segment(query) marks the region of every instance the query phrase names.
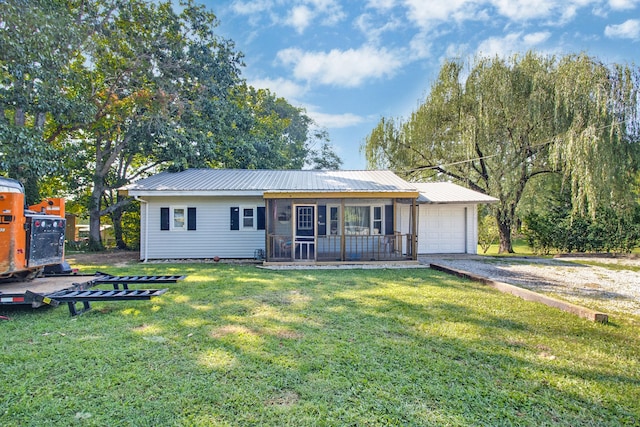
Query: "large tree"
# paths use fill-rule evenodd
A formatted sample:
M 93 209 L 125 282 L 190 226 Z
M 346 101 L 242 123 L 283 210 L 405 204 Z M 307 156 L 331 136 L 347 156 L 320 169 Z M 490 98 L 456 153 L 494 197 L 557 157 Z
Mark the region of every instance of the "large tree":
M 0 3 L 0 61 L 3 83 L 0 87 L 1 114 L 0 119 L 0 171 L 23 181 L 35 200 L 43 180 L 62 176 L 76 200 L 85 202 L 90 216 L 90 246 L 101 249 L 100 218 L 110 214 L 117 232 L 121 214 L 130 201 L 117 196 L 117 188 L 141 176 L 163 169 L 180 170 L 191 167 L 262 168 L 300 168 L 310 154 L 311 119 L 300 109 L 264 90 L 256 90 L 246 85 L 240 76 L 242 55 L 235 50 L 233 42 L 216 35 L 217 18 L 194 1 L 104 0 L 11 0 Z M 125 243 L 117 236 L 120 247 Z
M 516 209 L 531 179 L 539 174 L 558 173 L 570 184 L 573 204 L 577 211 L 596 212 L 599 205 L 612 203 L 623 208 L 629 204 L 629 188 L 638 168 L 638 70 L 624 65 L 609 66 L 594 58 L 584 55 L 569 55 L 558 58 L 542 56 L 530 52 L 510 58 L 480 58 L 467 70 L 461 61 L 446 61 L 425 100 L 407 121 L 383 118 L 366 139 L 365 152 L 370 166 L 392 168 L 414 180 L 436 179 L 457 181 L 475 190 L 498 197 L 499 201 L 493 208 L 500 231 L 500 252 L 512 252 L 511 234 L 516 218 Z
M 81 50 L 90 30 L 84 26 L 83 19 L 86 13 L 81 2 L 57 0 L 12 0 L 0 2 L 0 170 L 21 181 L 25 185 L 28 203 L 39 201 L 40 195 L 38 181 L 45 177 L 59 173 L 60 157 L 56 151 L 58 140 L 62 130 L 81 125 L 94 108 L 89 99 L 84 98 L 71 88 L 83 79 Z

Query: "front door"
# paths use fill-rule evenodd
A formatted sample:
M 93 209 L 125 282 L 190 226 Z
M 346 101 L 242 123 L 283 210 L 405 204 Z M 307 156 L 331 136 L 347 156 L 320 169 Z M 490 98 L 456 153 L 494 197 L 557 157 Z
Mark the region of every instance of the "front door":
M 295 205 L 295 250 L 294 259 L 301 261 L 315 261 L 316 233 L 315 229 L 316 219 L 316 209 L 315 205 Z

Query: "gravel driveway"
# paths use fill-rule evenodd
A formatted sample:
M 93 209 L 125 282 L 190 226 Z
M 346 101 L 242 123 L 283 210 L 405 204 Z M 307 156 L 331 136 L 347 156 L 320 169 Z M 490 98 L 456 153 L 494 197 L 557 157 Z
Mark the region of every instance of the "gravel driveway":
M 596 257 L 580 258 L 565 257 L 552 259 L 529 257 L 499 257 L 468 255 L 444 255 L 442 256 L 420 256 L 420 262 L 427 264 L 433 263 L 443 265 L 495 280 L 515 285 L 537 292 L 557 297 L 564 300 L 609 314 L 614 312 L 629 313 L 640 316 L 640 272 L 629 269 L 612 269 L 596 266 L 580 264 L 575 261 L 582 261 L 617 264 L 617 268 L 627 266 L 640 267 L 640 258 L 600 258 Z

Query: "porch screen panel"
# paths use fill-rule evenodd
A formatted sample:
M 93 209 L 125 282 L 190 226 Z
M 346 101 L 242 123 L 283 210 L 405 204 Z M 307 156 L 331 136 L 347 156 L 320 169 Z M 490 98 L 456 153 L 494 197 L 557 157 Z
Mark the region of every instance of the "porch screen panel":
M 385 205 L 385 235 L 390 235 L 394 234 L 394 224 L 393 211 L 394 213 L 393 205 Z

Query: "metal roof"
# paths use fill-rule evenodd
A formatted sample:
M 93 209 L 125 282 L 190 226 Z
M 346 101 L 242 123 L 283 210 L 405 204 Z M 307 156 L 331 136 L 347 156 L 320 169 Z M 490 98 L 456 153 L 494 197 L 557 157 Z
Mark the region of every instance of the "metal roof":
M 456 184 L 448 182 L 433 182 L 431 183 L 415 183 L 413 184 L 421 194 L 418 198 L 418 203 L 490 203 L 497 202 L 498 199 L 476 191 L 468 189 Z
M 261 195 L 267 192 L 388 192 L 408 191 L 416 192 L 416 188 L 390 171 L 359 171 L 283 170 L 208 169 L 207 169 L 189 169 L 178 173 L 163 172 L 120 188 L 132 195 L 169 195 L 196 194 L 205 195 L 226 194 Z
M 418 203 L 490 203 L 499 200 L 489 196 L 449 182 L 419 183 L 409 183 L 390 171 L 358 170 L 347 171 L 343 170 L 330 171 L 312 170 L 257 170 L 235 169 L 189 169 L 181 172 L 164 172 L 157 174 L 120 188 L 133 196 L 144 196 L 157 195 L 172 196 L 193 195 L 204 196 L 225 195 L 264 196 L 273 193 L 323 193 L 340 192 L 353 193 L 362 192 L 366 193 L 387 192 L 419 193 Z

